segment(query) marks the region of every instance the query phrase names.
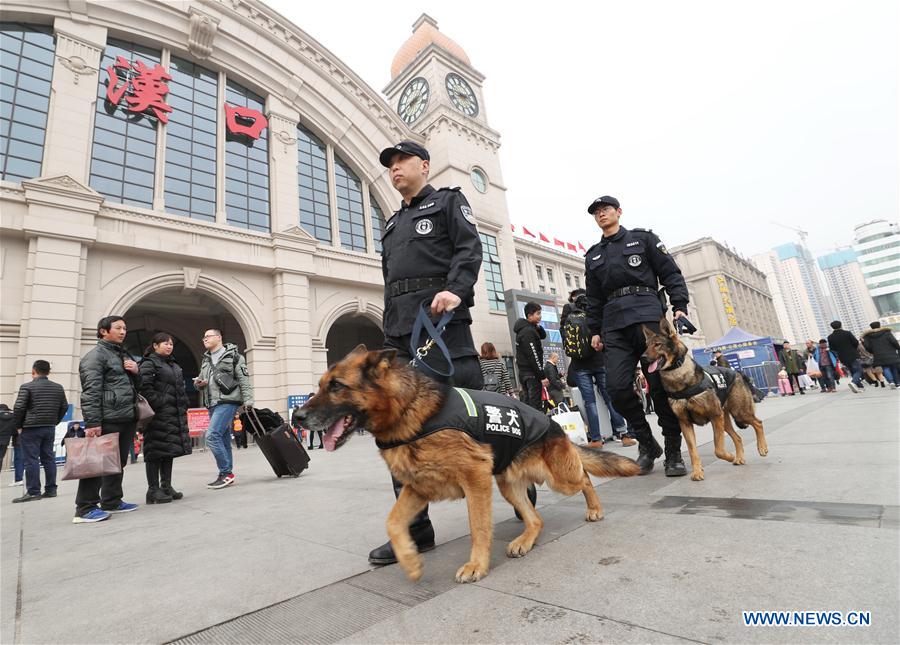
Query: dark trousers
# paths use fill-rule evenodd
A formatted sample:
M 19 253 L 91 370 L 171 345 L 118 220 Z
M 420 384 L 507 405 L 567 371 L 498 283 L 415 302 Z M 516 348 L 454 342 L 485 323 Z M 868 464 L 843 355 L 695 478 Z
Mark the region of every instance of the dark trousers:
M 831 390 L 835 389 L 835 373 L 834 366 L 830 365 L 821 365 L 819 366 L 822 376 L 819 378 L 821 390 Z
M 631 325 L 621 329 L 604 332 L 602 336 L 607 364 L 607 385 L 616 411 L 624 417 L 635 432 L 635 436 L 640 440 L 642 434 L 650 432 L 650 426 L 646 419 L 640 397 L 635 391 L 633 386 L 635 367 L 639 362 L 649 386 L 649 396 L 652 400 L 662 434 L 671 442 L 680 444 L 680 425 L 670 406 L 658 372 L 648 373 L 646 363 L 640 359 L 646 350 L 646 342 L 642 329 L 642 323 L 654 331 L 659 331 L 659 322 L 647 322 Z
M 159 488 L 160 486 L 167 487 L 171 486 L 173 459 L 172 457 L 165 458 L 157 460 L 147 460 L 145 455 L 145 467 L 148 484 L 148 487 L 152 489 Z
M 522 386 L 522 401 L 531 407 L 543 412 L 542 391 L 542 387 L 541 380 L 535 375 L 520 372 L 520 382 Z
M 323 431 L 319 430 L 319 431 L 308 430 L 308 448 L 313 449 L 314 436 L 317 432 L 319 441 L 319 448 L 322 449 L 323 447 Z
M 122 487 L 123 471 L 116 474 L 79 480 L 78 490 L 76 496 L 76 515 L 82 516 L 99 506 L 104 510 L 110 510 L 118 508 L 122 501 L 123 493 Z M 120 459 L 123 469 L 127 462 L 130 446 L 133 446 L 136 423 L 132 422 L 118 423 L 106 422 L 102 424 L 101 435 L 119 433 L 119 447 Z
M 55 491 L 57 487 L 56 480 L 56 468 L 54 446 L 55 430 L 53 426 L 24 428 L 20 436 L 20 445 L 24 455 L 26 491 L 30 495 L 41 495 L 41 487 L 40 472 L 42 466 L 46 477 L 45 490 L 50 491 Z
M 243 430 L 239 432 L 233 432 L 234 439 L 236 448 L 247 448 L 248 446 L 247 431 Z
M 789 373 L 789 379 L 792 389 L 794 393 L 803 391 L 806 389 L 800 386 L 799 377 L 799 373 Z
M 450 378 L 438 376 L 420 366 L 415 367 L 420 371 L 437 380 L 453 386 L 479 390 L 483 388 L 483 376 L 480 363 L 477 355 L 452 358 L 454 373 Z M 421 513 L 414 518 L 410 525 L 410 530 L 414 540 L 417 535 L 431 527 L 431 523 L 428 514 L 428 506 Z M 384 347 L 398 349 L 397 359 L 408 363 L 411 359 L 408 349 L 402 350 L 402 339 L 386 338 Z M 443 357 L 435 346 L 429 352 L 425 360 L 429 365 L 433 365 L 442 372 L 448 371 Z M 399 496 L 403 485 L 392 476 L 392 480 L 395 497 Z

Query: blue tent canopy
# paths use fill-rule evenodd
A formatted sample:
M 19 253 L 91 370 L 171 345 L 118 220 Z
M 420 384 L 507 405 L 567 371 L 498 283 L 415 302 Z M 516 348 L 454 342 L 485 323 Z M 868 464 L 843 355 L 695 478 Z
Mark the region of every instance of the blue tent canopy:
M 741 343 L 756 341 L 763 341 L 772 342 L 771 338 L 756 336 L 736 326 L 730 329 L 723 337 L 716 341 L 709 344 L 708 348 L 714 348 Z

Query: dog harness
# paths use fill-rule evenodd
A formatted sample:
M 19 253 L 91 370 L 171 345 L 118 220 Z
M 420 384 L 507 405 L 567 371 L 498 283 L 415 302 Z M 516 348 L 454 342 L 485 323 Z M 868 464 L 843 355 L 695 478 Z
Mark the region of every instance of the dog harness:
M 464 432 L 480 443 L 490 445 L 494 456 L 493 475 L 504 471 L 523 449 L 541 439 L 550 428 L 551 418 L 515 399 L 498 393 L 454 387 L 450 389 L 441 409 L 424 423 L 420 431 L 413 437 L 407 440 L 387 442 L 376 441 L 377 448 L 384 450 L 410 444 L 422 438 L 440 431 L 451 429 Z
M 716 366 L 698 366 L 703 372 L 703 378 L 696 384 L 674 393 L 667 393 L 668 398 L 675 399 L 686 399 L 699 394 L 710 389 L 714 389 L 723 407 L 738 374 L 735 370 Z

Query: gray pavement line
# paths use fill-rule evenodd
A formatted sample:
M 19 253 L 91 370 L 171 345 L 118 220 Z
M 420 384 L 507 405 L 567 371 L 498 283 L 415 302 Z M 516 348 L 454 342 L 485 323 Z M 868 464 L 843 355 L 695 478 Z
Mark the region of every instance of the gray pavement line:
M 637 624 L 629 621 L 613 618 L 607 615 L 597 614 L 533 598 L 520 594 L 501 590 L 489 587 L 481 583 L 474 583 L 474 586 L 490 591 L 540 604 L 546 606 L 553 607 L 585 616 L 604 620 L 626 626 L 656 633 L 662 635 L 704 645 L 708 645 L 707 641 L 701 641 L 688 637 Z
M 21 644 L 22 617 L 22 605 L 23 569 L 24 537 L 24 504 L 20 511 L 20 525 L 19 548 L 17 568 L 16 602 L 15 617 L 14 643 Z

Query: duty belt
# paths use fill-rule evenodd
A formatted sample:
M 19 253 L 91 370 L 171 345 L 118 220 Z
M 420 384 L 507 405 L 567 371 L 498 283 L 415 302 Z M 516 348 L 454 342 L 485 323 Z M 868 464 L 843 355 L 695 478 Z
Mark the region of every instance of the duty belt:
M 391 298 L 409 293 L 434 288 L 443 288 L 446 283 L 446 278 L 442 277 L 425 277 L 423 278 L 413 278 L 397 280 L 389 285 L 389 291 Z
M 657 293 L 656 289 L 645 286 L 627 286 L 615 290 L 607 294 L 607 300 L 610 300 L 629 295 L 644 293 L 655 294 Z

